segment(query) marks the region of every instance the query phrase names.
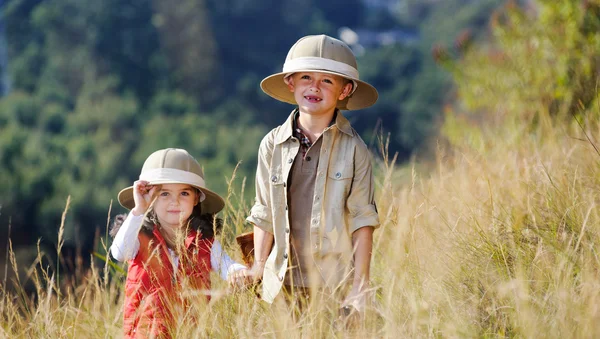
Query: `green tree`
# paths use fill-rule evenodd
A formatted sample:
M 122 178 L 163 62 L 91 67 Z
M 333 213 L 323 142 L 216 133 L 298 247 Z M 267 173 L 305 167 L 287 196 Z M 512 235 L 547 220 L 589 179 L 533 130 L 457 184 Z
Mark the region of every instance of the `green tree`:
M 589 108 L 598 95 L 597 85 L 600 62 L 598 58 L 600 50 L 600 1 L 539 1 L 535 13 L 510 1 L 502 10 L 497 11 L 493 17 L 491 30 L 494 38 L 492 43 L 463 49 L 459 58 L 446 51 L 440 61 L 453 72 L 462 105 L 456 109 L 472 112 L 473 117 L 484 112 L 499 125 L 502 121 L 513 125 L 525 120 L 530 127 L 542 126 L 554 120 L 565 121 Z M 462 127 L 460 122 L 452 120 L 453 124 L 458 124 L 446 132 L 457 133 Z

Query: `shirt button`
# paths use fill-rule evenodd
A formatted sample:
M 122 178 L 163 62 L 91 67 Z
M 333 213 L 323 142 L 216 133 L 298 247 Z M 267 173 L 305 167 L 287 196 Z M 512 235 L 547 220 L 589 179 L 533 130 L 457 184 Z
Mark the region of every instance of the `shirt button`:
M 312 222 L 313 225 L 316 225 L 317 223 L 317 219 L 313 219 Z
M 287 253 L 284 253 L 283 256 L 284 259 L 287 259 L 288 257 Z
M 277 176 L 275 175 L 274 174 L 271 178 L 272 183 L 273 182 L 276 182 L 277 180 Z
M 341 177 L 341 173 L 339 172 L 337 172 L 335 176 L 337 177 L 335 178 L 340 178 Z
M 286 233 L 290 233 L 290 229 L 288 228 L 286 228 L 285 231 Z
M 286 212 L 288 210 L 288 206 L 286 204 L 285 208 Z
M 284 276 L 280 276 L 279 279 L 281 281 L 285 280 L 284 279 Z
M 291 157 L 289 160 L 288 158 L 288 162 L 290 165 L 293 161 L 293 160 Z
M 307 156 L 306 159 L 307 161 L 311 161 L 311 157 L 309 156 Z

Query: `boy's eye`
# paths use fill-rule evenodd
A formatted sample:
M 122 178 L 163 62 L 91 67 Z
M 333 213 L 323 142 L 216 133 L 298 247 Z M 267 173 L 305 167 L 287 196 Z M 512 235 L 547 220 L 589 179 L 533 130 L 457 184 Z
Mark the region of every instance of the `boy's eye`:
M 162 192 L 161 191 L 160 196 L 167 196 L 170 194 L 167 192 Z
M 310 79 L 310 76 L 308 75 L 303 75 L 302 74 L 301 79 L 308 79 L 306 80 Z
M 183 196 L 188 196 L 191 194 L 189 192 L 185 191 L 184 191 L 180 194 Z
M 330 84 L 334 83 L 329 79 L 325 79 L 322 81 Z

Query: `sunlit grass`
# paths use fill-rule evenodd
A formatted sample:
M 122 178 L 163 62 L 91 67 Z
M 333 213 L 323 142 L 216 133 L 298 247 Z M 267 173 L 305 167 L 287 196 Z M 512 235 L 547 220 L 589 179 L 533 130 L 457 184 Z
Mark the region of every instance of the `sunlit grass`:
M 577 126 L 556 126 L 549 132 L 514 135 L 520 130 L 504 130 L 502 135 L 492 136 L 484 144 L 455 143 L 453 147 L 440 147 L 430 168 L 409 164 L 396 169 L 393 158 L 385 157 L 377 163 L 377 204 L 382 224 L 375 234 L 372 280 L 374 299 L 363 327 L 348 332 L 336 324 L 335 303 L 327 299 L 319 301 L 297 319 L 284 302 L 271 306 L 259 301 L 252 291 L 233 293 L 215 275 L 211 303 L 200 302 L 205 297 L 192 292 L 185 294 L 193 306 L 178 318 L 177 337 L 234 337 L 247 338 L 260 336 L 293 338 L 344 337 L 518 337 L 591 338 L 600 336 L 600 260 L 597 250 L 600 220 L 597 206 L 600 190 L 600 157 Z M 30 267 L 18 267 L 12 248 L 10 254 L 11 270 L 24 272 L 35 288 L 31 294 L 25 293 L 24 282 L 16 276 L 0 294 L 0 337 L 15 338 L 44 337 L 121 337 L 123 273 L 107 264 L 94 267 L 80 277 L 76 287 L 65 287 L 65 273 L 55 274 L 41 264 L 47 255 L 41 251 Z M 251 202 L 243 201 L 244 180 L 230 180 L 222 241 L 230 254 L 241 258 L 232 236 L 250 230 L 243 222 Z M 598 135 L 600 124 L 588 123 L 588 135 Z M 104 244 L 97 252 L 107 252 Z

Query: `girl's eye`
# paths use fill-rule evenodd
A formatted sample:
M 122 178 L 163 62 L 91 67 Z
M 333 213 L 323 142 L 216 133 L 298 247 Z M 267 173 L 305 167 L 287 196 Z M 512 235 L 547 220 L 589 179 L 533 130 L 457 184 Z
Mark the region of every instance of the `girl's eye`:
M 161 192 L 160 196 L 167 196 L 170 194 L 167 192 Z
M 308 75 L 305 75 L 301 76 L 301 79 L 306 79 L 306 80 L 310 79 L 310 76 Z
M 191 194 L 189 192 L 185 191 L 184 191 L 180 194 L 183 196 L 188 196 Z
M 323 82 L 330 84 L 334 83 L 329 79 L 324 79 Z

